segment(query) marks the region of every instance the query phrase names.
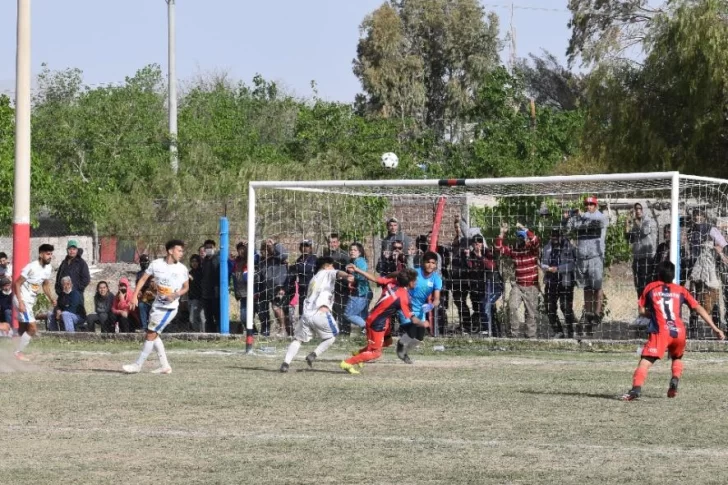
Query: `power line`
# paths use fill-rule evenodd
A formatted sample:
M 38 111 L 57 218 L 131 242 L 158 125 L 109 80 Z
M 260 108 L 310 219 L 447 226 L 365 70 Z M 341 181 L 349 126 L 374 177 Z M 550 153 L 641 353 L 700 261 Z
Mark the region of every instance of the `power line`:
M 481 5 L 485 7 L 492 8 L 501 8 L 510 10 L 513 9 L 521 10 L 538 11 L 544 12 L 561 13 L 570 12 L 570 10 L 562 8 L 554 8 L 531 6 L 527 5 L 509 4 L 496 4 L 482 3 Z

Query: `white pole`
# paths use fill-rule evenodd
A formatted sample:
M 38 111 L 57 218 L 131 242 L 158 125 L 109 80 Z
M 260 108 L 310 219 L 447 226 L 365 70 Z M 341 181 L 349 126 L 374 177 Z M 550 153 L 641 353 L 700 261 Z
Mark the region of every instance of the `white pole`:
M 168 106 L 170 145 L 170 161 L 172 170 L 175 175 L 178 171 L 177 122 L 177 100 L 176 77 L 176 43 L 175 0 L 166 0 L 168 5 Z
M 245 324 L 246 326 L 246 352 L 252 352 L 253 337 L 254 307 L 255 259 L 256 241 L 255 227 L 256 223 L 255 216 L 256 193 L 255 189 L 249 183 L 248 222 L 248 247 L 247 262 L 248 274 L 247 297 L 247 316 Z
M 681 229 L 679 225 L 680 215 L 679 199 L 680 193 L 680 177 L 679 173 L 675 172 L 672 177 L 671 198 L 671 228 L 670 253 L 670 260 L 675 266 L 675 279 L 673 283 L 680 284 L 680 257 L 679 253 L 680 247 Z
M 13 280 L 17 279 L 24 268 L 30 260 L 30 211 L 31 171 L 31 15 L 30 0 L 17 0 L 17 42 L 16 67 L 15 134 L 14 190 L 13 237 Z

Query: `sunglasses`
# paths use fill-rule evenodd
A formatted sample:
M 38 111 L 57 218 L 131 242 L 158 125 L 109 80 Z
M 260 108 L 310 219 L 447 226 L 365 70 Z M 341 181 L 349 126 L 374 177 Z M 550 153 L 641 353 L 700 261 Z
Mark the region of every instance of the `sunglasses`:
M 403 250 L 403 247 L 401 246 L 393 246 L 393 250 Z

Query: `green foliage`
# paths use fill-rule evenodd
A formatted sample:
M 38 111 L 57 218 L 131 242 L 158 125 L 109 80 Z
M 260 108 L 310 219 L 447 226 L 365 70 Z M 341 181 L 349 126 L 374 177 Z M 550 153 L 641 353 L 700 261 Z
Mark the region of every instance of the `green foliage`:
M 655 171 L 678 170 L 686 173 L 720 177 L 728 176 L 724 160 L 728 144 L 728 125 L 726 114 L 728 95 L 726 76 L 728 69 L 728 25 L 725 21 L 728 9 L 726 0 L 677 0 L 670 3 L 670 7 L 652 15 L 644 33 L 645 59 L 641 65 L 630 62 L 602 62 L 591 75 L 588 89 L 589 105 L 584 142 L 588 153 L 592 158 L 605 161 L 611 171 Z
M 0 95 L 0 227 L 5 228 L 9 228 L 12 221 L 13 191 L 14 141 L 14 112 L 10 105 L 10 99 L 4 95 Z
M 452 137 L 458 136 L 464 129 L 464 115 L 472 106 L 473 96 L 484 76 L 498 62 L 498 18 L 493 15 L 488 16 L 477 0 L 393 0 L 385 3 L 365 19 L 360 28 L 362 33 L 354 63 L 354 72 L 361 81 L 366 95 L 366 105 L 370 113 L 400 120 L 402 129 L 431 130 L 440 141 L 448 134 Z

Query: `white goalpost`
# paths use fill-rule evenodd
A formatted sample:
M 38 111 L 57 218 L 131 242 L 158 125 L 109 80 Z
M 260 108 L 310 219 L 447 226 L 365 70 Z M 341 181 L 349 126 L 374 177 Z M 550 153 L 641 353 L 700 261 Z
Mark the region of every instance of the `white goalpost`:
M 313 260 L 324 255 L 336 256 L 337 264 L 343 267 L 347 248 L 354 242 L 361 244 L 369 272 L 378 274 L 419 264 L 424 251 L 435 250 L 444 284 L 440 308 L 433 312 L 433 335 L 445 337 L 471 336 L 493 337 L 522 336 L 621 339 L 638 337 L 639 329 L 634 328 L 639 287 L 654 277 L 655 257 L 676 263 L 676 281 L 688 285 L 724 326 L 724 297 L 728 298 L 728 247 L 723 254 L 728 223 L 728 181 L 665 172 L 486 179 L 428 180 L 403 180 L 253 181 L 248 186 L 248 268 L 257 268 L 248 285 L 246 330 L 251 348 L 254 324 L 266 338 L 277 328 L 279 336 L 288 336 L 298 314 L 296 300 L 302 300 Z M 538 257 L 538 291 L 527 291 L 531 296 L 513 300 L 525 280 L 515 275 L 517 255 L 525 241 Z M 336 318 L 345 333 L 356 333 L 346 314 L 347 295 L 358 290 L 344 284 L 337 286 Z M 605 223 L 598 228 L 588 221 L 590 209 L 584 200 L 593 197 Z M 691 318 L 690 337 L 707 338 L 711 333 Z M 573 249 L 574 263 L 552 271 L 555 264 Z M 596 281 L 582 276 L 601 270 L 601 289 Z M 590 247 L 597 247 L 598 261 L 591 261 Z M 556 280 L 563 282 L 563 293 L 555 293 Z M 517 227 L 523 226 L 530 236 L 525 239 Z M 376 288 L 368 296 L 376 299 Z M 564 325 L 571 325 L 568 336 Z

